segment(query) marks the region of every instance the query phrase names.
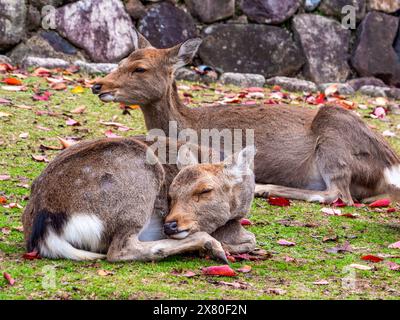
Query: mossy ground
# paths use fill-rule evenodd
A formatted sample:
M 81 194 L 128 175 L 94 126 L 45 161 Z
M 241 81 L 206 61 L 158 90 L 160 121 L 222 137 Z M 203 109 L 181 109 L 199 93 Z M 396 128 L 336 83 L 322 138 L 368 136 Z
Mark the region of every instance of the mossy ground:
M 400 273 L 389 269 L 385 261 L 390 261 L 400 263 L 400 250 L 388 249 L 388 245 L 400 239 L 400 218 L 398 212 L 387 213 L 386 209 L 374 210 L 366 208 L 342 208 L 344 212 L 360 214 L 356 219 L 324 215 L 321 211 L 322 205 L 293 201 L 290 207 L 277 207 L 269 205 L 264 199 L 256 199 L 253 204 L 249 218 L 254 224 L 248 228 L 256 235 L 259 246 L 272 253 L 272 258 L 264 261 L 232 263 L 234 269 L 244 265 L 252 265 L 252 271 L 234 278 L 210 278 L 201 275 L 189 278 L 172 274 L 174 270 L 191 270 L 200 274 L 201 267 L 212 265 L 216 262 L 193 256 L 179 256 L 155 263 L 125 263 L 56 261 L 43 259 L 29 261 L 22 258 L 24 251 L 23 235 L 21 231 L 21 215 L 24 209 L 0 207 L 0 271 L 9 273 L 17 282 L 11 287 L 4 278 L 0 277 L 0 299 L 226 299 L 400 299 Z M 12 92 L 0 90 L 0 97 L 12 100 L 10 105 L 0 104 L 0 112 L 10 114 L 0 118 L 0 173 L 12 176 L 10 180 L 0 181 L 0 196 L 25 207 L 29 194 L 28 186 L 47 164 L 33 159 L 31 155 L 44 155 L 51 160 L 60 151 L 44 150 L 40 146 L 60 146 L 57 137 L 73 137 L 81 139 L 104 137 L 104 131 L 111 129 L 98 122 L 102 121 L 117 121 L 133 129 L 125 132 L 112 129 L 117 135 L 126 136 L 146 133 L 141 110 L 130 110 L 129 114 L 124 114 L 117 104 L 104 104 L 85 87 L 84 92 L 75 94 L 70 91 L 76 84 L 63 91 L 50 90 L 46 79 L 30 76 L 22 81 L 28 90 L 23 92 Z M 200 103 L 217 101 L 227 94 L 240 92 L 239 88 L 217 86 L 223 93 L 215 91 L 215 85 L 193 89 L 192 83 L 180 83 L 194 97 L 186 98 L 194 106 Z M 370 124 L 380 131 L 389 130 L 396 132 L 396 126 L 400 119 L 399 115 L 389 115 L 389 121 L 371 119 L 368 114 L 370 110 L 358 110 Z M 342 244 L 348 240 L 354 251 L 340 254 L 326 253 L 325 249 Z M 53 93 L 49 101 L 32 101 L 33 88 L 47 90 Z M 384 261 L 376 264 L 362 261 L 360 257 L 367 254 L 381 254 L 387 257 Z M 246 283 L 247 289 L 236 289 L 217 282 L 221 280 L 229 282 L 240 281 Z M 364 271 L 348 268 L 351 263 L 370 265 L 374 269 Z M 292 247 L 283 247 L 276 243 L 278 239 L 287 239 L 297 243 Z M 370 99 L 356 95 L 352 100 L 371 106 Z M 387 139 L 399 153 L 400 141 L 396 137 Z M 87 110 L 82 114 L 70 114 L 73 109 L 84 105 Z M 80 126 L 67 126 L 65 120 L 70 117 L 79 122 Z M 342 284 L 349 277 L 355 281 L 351 287 Z M 98 270 L 108 270 L 112 273 L 104 277 L 98 274 Z M 337 237 L 337 242 L 324 242 L 324 237 Z M 328 283 L 322 286 L 313 283 L 324 279 Z M 21 138 L 20 133 L 28 133 L 28 138 Z M 37 126 L 46 127 L 49 131 L 40 130 Z M 83 75 L 75 75 L 73 79 L 78 80 Z M 271 90 L 267 88 L 265 92 L 267 98 Z M 283 289 L 278 294 L 272 289 Z M 21 106 L 33 107 L 28 110 Z

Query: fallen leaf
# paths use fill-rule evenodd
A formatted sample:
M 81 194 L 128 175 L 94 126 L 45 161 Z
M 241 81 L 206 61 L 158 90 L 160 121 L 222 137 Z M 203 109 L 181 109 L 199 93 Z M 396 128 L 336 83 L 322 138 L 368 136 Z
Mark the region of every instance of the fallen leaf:
M 251 272 L 252 268 L 251 266 L 247 265 L 244 266 L 236 270 L 239 272 L 242 273 L 247 273 Z
M 350 264 L 350 267 L 360 270 L 372 270 L 373 268 L 369 266 L 365 265 L 357 264 Z
M 327 285 L 330 283 L 326 280 L 323 279 L 318 281 L 313 282 L 314 285 Z
M 79 126 L 80 124 L 79 122 L 71 118 L 68 118 L 66 121 L 66 125 L 71 126 Z
M 345 243 L 336 247 L 329 248 L 325 250 L 328 253 L 332 253 L 334 254 L 339 253 L 352 252 L 352 248 L 349 242 L 347 240 Z
M 395 271 L 399 271 L 400 269 L 400 264 L 394 263 L 396 262 L 387 261 L 386 263 L 387 265 L 390 269 L 391 270 Z
M 396 135 L 395 133 L 389 130 L 385 130 L 382 134 L 383 136 L 388 137 L 395 137 Z
M 38 252 L 37 251 L 33 251 L 28 253 L 23 254 L 23 259 L 28 260 L 30 260 L 41 259 L 41 258 Z
M 13 202 L 11 203 L 10 203 L 7 205 L 3 205 L 4 208 L 8 208 L 10 209 L 17 208 L 21 209 L 23 208 L 20 204 Z
M 119 138 L 120 136 L 116 134 L 111 130 L 106 130 L 108 131 L 104 131 L 106 132 L 104 133 L 106 137 L 111 138 Z
M 59 137 L 57 137 L 59 140 L 63 148 L 65 149 L 69 147 L 78 143 L 80 142 L 70 139 L 66 139 Z
M 269 294 L 282 295 L 286 294 L 287 291 L 283 289 L 277 288 L 269 288 L 264 291 Z
M 51 129 L 49 128 L 38 125 L 37 124 L 36 128 L 43 131 L 51 131 Z
M 388 248 L 395 249 L 400 249 L 400 241 L 398 241 L 394 243 L 389 245 Z
M 0 112 L 0 118 L 5 118 L 11 116 L 11 114 L 3 112 Z
M 32 155 L 32 157 L 35 161 L 40 162 L 49 162 L 49 161 L 45 156 L 41 155 Z
M 11 103 L 11 100 L 6 99 L 2 98 L 0 98 L 0 104 L 6 104 L 6 105 Z
M 86 108 L 86 106 L 80 106 L 76 108 L 71 111 L 72 114 L 81 114 L 85 112 Z
M 240 222 L 241 225 L 244 226 L 252 225 L 252 222 L 248 219 L 241 219 Z
M 248 283 L 241 281 L 228 282 L 224 281 L 216 281 L 218 282 L 213 282 L 218 285 L 222 285 L 232 287 L 236 289 L 244 289 L 242 290 L 248 289 L 251 285 Z
M 171 273 L 174 275 L 177 275 L 190 278 L 196 276 L 198 275 L 194 272 L 190 270 L 185 271 L 185 272 L 174 269 Z
M 330 96 L 338 93 L 338 86 L 337 84 L 333 84 L 329 86 L 325 89 L 325 96 Z
M 271 205 L 278 206 L 286 207 L 284 206 L 290 206 L 290 201 L 288 199 L 281 197 L 269 197 L 268 199 L 268 203 Z
M 54 90 L 55 90 L 59 91 L 64 90 L 68 87 L 67 86 L 65 83 L 59 82 L 61 83 L 52 83 L 50 87 Z
M 232 277 L 237 276 L 236 272 L 227 265 L 224 265 L 220 266 L 214 266 L 206 267 L 202 268 L 202 272 L 204 275 L 217 276 L 221 276 Z
M 278 244 L 282 246 L 295 246 L 296 244 L 297 243 L 293 242 L 287 240 L 281 239 L 277 241 L 277 245 Z
M 327 236 L 322 239 L 323 242 L 337 242 L 339 238 L 337 235 L 332 235 L 334 236 Z
M 3 81 L 3 83 L 6 83 L 8 85 L 18 86 L 22 85 L 22 83 L 19 79 L 13 78 L 5 78 Z
M 9 285 L 13 286 L 15 284 L 15 280 L 13 279 L 9 273 L 5 272 L 4 271 L 3 275 L 6 280 L 9 284 Z
M 51 70 L 48 69 L 43 67 L 38 67 L 40 68 L 35 69 L 33 73 L 32 74 L 33 76 L 42 77 L 49 77 L 51 74 Z
M 81 86 L 77 86 L 72 89 L 71 90 L 72 93 L 77 94 L 82 93 L 84 92 L 84 88 Z
M 389 102 L 387 98 L 381 97 L 377 97 L 373 103 L 379 106 L 386 106 Z
M 114 273 L 114 272 L 107 270 L 106 270 L 101 269 L 97 271 L 97 274 L 100 276 L 106 276 L 113 275 Z
M 368 261 L 376 263 L 383 261 L 384 259 L 377 256 L 371 255 L 366 255 L 361 257 L 362 260 Z
M 19 138 L 23 139 L 27 139 L 29 137 L 29 133 L 25 132 L 24 132 L 20 134 L 19 137 Z
M 5 235 L 9 235 L 11 233 L 11 229 L 7 227 L 4 227 L 0 229 L 1 233 L 3 233 Z
M 0 181 L 6 181 L 11 179 L 11 176 L 7 174 L 0 174 Z
M 15 68 L 11 65 L 7 63 L 0 63 L 0 72 L 8 72 L 14 70 Z
M 383 198 L 385 199 L 380 199 L 375 201 L 370 204 L 369 203 L 369 207 L 375 208 L 380 207 L 387 207 L 391 204 L 391 200 L 387 198 Z
M 26 90 L 26 87 L 24 86 L 1 86 L 0 89 L 7 91 L 17 92 Z
M 327 208 L 323 208 L 322 207 L 321 212 L 328 215 L 341 215 L 341 213 L 342 213 L 340 209 Z
M 0 196 L 0 204 L 6 204 L 7 203 L 7 199 L 3 196 Z
M 48 101 L 50 99 L 51 93 L 48 91 L 46 91 L 42 93 L 37 93 L 32 96 L 32 99 L 36 101 Z

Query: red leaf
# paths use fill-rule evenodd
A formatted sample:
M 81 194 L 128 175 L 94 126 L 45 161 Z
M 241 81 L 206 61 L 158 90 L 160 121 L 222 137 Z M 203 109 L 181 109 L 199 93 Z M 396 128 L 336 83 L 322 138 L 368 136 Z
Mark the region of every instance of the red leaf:
M 206 267 L 202 268 L 202 273 L 205 275 L 217 276 L 221 276 L 232 277 L 237 276 L 236 272 L 227 265 L 224 265 L 220 266 L 214 266 Z
M 5 197 L 1 196 L 0 197 L 0 204 L 6 204 L 7 203 L 7 199 Z
M 241 225 L 244 226 L 252 225 L 252 222 L 248 219 L 241 219 L 240 222 Z
M 22 83 L 19 79 L 15 78 L 6 78 L 2 81 L 5 83 L 9 85 L 22 85 Z
M 387 213 L 392 213 L 396 212 L 396 208 L 388 208 L 387 211 Z
M 4 277 L 11 286 L 13 286 L 15 284 L 15 280 L 13 279 L 9 273 L 5 272 L 3 274 Z
M 386 198 L 382 199 L 380 199 L 373 202 L 374 203 L 369 204 L 369 207 L 375 208 L 378 207 L 388 207 L 390 205 L 391 201 L 390 199 Z
M 366 255 L 361 257 L 362 260 L 368 261 L 376 263 L 383 261 L 385 259 L 372 255 Z
M 28 253 L 23 254 L 23 259 L 30 260 L 41 259 L 41 258 L 38 252 L 37 251 L 33 251 Z
M 246 88 L 245 91 L 249 92 L 247 93 L 263 92 L 264 92 L 264 89 L 259 87 L 248 87 L 250 88 Z
M 6 72 L 15 70 L 15 68 L 11 65 L 7 63 L 0 63 L 0 72 L 4 72 L 4 71 Z
M 326 94 L 322 93 L 318 95 L 315 101 L 316 104 L 321 104 L 325 103 L 326 99 L 325 95 Z
M 277 85 L 274 85 L 272 89 L 274 91 L 281 91 L 282 90 L 281 86 Z
M 42 93 L 38 93 L 32 96 L 32 99 L 36 101 L 48 101 L 51 95 L 51 93 L 47 91 L 46 91 Z
M 284 206 L 290 206 L 290 201 L 288 199 L 281 197 L 269 197 L 268 199 L 268 203 L 271 205 L 286 207 Z

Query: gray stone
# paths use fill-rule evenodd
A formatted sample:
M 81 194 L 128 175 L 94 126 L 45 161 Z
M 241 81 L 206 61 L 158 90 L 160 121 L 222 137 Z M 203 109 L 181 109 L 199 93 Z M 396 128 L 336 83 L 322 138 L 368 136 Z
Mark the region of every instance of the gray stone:
M 304 57 L 298 44 L 294 42 L 290 34 L 287 30 L 273 26 L 250 24 L 246 25 L 236 24 L 220 24 L 207 27 L 204 31 L 204 40 L 199 50 L 199 54 L 204 63 L 215 68 L 219 68 L 226 72 L 253 73 L 262 74 L 267 78 L 273 77 L 278 75 L 287 76 L 295 75 L 300 70 L 304 63 Z
M 132 22 L 121 1 L 117 0 L 83 0 L 58 8 L 56 12 L 57 30 L 62 36 L 78 47 L 84 49 L 93 61 L 98 62 L 117 62 L 133 51 L 134 47 L 133 39 L 134 35 L 134 31 Z
M 318 88 L 316 84 L 310 81 L 300 79 L 296 78 L 282 77 L 277 76 L 279 77 L 275 77 L 268 79 L 267 78 L 266 84 L 270 85 L 271 86 L 277 85 L 281 87 L 285 90 L 293 92 L 305 91 L 308 92 L 314 92 L 318 91 Z
M 220 82 L 225 85 L 235 85 L 241 87 L 263 87 L 265 83 L 265 78 L 263 75 L 257 74 L 253 74 L 233 73 L 225 73 L 220 77 Z
M 83 61 L 78 60 L 74 62 L 74 65 L 79 67 L 82 71 L 92 74 L 104 73 L 106 74 L 111 72 L 118 67 L 118 64 L 106 63 L 90 63 Z
M 322 91 L 324 91 L 329 87 L 333 85 L 336 85 L 337 89 L 337 93 L 338 93 L 341 95 L 351 95 L 355 93 L 355 90 L 349 84 L 345 83 L 327 83 L 319 85 L 319 89 Z
M 40 9 L 43 7 L 47 5 L 49 5 L 53 7 L 59 7 L 63 5 L 77 1 L 79 0 L 30 0 L 30 4 Z
M 304 6 L 306 11 L 309 12 L 314 11 L 319 5 L 321 1 L 322 0 L 305 0 L 305 2 Z
M 359 91 L 361 94 L 373 97 L 387 97 L 387 94 L 389 90 L 390 92 L 390 88 L 386 87 L 368 86 L 364 86 L 360 88 Z
M 161 2 L 163 3 L 152 5 L 143 18 L 139 20 L 138 27 L 139 31 L 152 43 L 152 45 L 158 48 L 167 48 L 173 46 L 186 40 L 197 36 L 196 26 L 192 17 L 181 9 L 176 7 L 168 2 Z
M 187 68 L 183 67 L 185 68 L 179 68 L 175 73 L 175 78 L 178 80 L 182 80 L 191 81 L 195 82 L 200 81 L 200 74 L 199 74 L 195 71 L 191 69 Z
M 26 27 L 28 31 L 34 31 L 38 29 L 41 25 L 41 14 L 37 8 L 29 4 L 28 9 L 26 21 Z
M 390 88 L 390 89 L 387 93 L 387 97 L 393 99 L 400 100 L 400 89 L 398 88 Z
M 16 46 L 8 55 L 17 63 L 21 63 L 28 56 L 47 58 L 45 57 L 57 58 L 72 62 L 79 59 L 81 60 L 85 60 L 85 56 L 67 41 L 63 38 L 53 31 L 42 31 L 32 36 L 32 37 Z
M 400 10 L 400 1 L 398 0 L 369 0 L 369 6 L 370 10 L 374 10 L 381 11 L 388 13 L 393 13 L 399 10 Z
M 362 78 L 357 78 L 347 81 L 346 83 L 352 87 L 355 91 L 358 91 L 361 87 L 365 86 L 369 86 L 386 87 L 385 83 L 381 80 L 373 77 L 366 77 Z
M 249 19 L 258 23 L 273 24 L 279 24 L 287 20 L 294 15 L 301 5 L 301 0 L 278 0 L 280 1 L 272 0 L 241 0 L 241 8 L 244 13 L 249 17 Z
M 0 55 L 0 63 L 6 63 L 12 65 L 12 60 L 8 57 L 4 55 Z
M 351 6 L 355 7 L 356 13 L 356 17 L 358 21 L 362 20 L 366 13 L 367 5 L 366 0 L 322 0 L 322 1 L 319 7 L 319 10 L 326 15 L 335 17 L 339 19 L 343 18 L 342 9 L 346 6 Z
M 234 15 L 235 7 L 235 0 L 217 0 L 219 1 L 211 0 L 185 0 L 185 4 L 186 4 L 190 12 L 193 16 L 197 18 L 201 21 L 205 23 L 210 23 L 218 21 L 224 19 L 228 18 Z
M 341 24 L 334 20 L 317 15 L 311 14 L 301 14 L 294 17 L 293 22 L 293 27 L 296 37 L 301 43 L 306 59 L 306 64 L 304 70 L 304 74 L 306 78 L 318 84 L 323 83 L 338 82 L 342 82 L 346 81 L 350 73 L 350 69 L 348 63 L 347 64 L 350 39 L 350 31 L 345 29 Z
M 5 50 L 19 43 L 25 34 L 25 22 L 27 13 L 25 0 L 15 1 L 4 0 L 0 0 L 0 51 Z
M 354 68 L 361 77 L 375 77 L 381 79 L 387 84 L 393 86 L 400 86 L 400 60 L 393 46 L 398 30 L 399 22 L 399 18 L 382 13 L 376 12 L 369 12 L 358 28 L 357 33 L 357 39 L 351 61 Z
M 29 57 L 25 57 L 22 61 L 21 64 L 23 68 L 34 67 L 42 67 L 51 69 L 55 68 L 59 68 L 66 69 L 70 64 L 69 62 L 62 59 L 52 58 L 47 58 L 35 57 L 27 56 Z
M 146 8 L 145 7 L 140 1 L 141 0 L 128 0 L 125 4 L 125 8 L 129 15 L 135 20 L 139 19 L 144 16 L 146 12 Z

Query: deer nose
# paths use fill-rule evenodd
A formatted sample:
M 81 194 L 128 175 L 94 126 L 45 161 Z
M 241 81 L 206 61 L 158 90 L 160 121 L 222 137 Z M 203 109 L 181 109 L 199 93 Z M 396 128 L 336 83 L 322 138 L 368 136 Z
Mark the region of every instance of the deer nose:
M 92 86 L 92 90 L 93 94 L 97 94 L 100 93 L 102 86 L 101 84 L 95 84 Z
M 165 234 L 169 235 L 176 234 L 178 231 L 178 225 L 176 221 L 172 221 L 174 222 L 165 223 L 164 226 L 164 230 Z

